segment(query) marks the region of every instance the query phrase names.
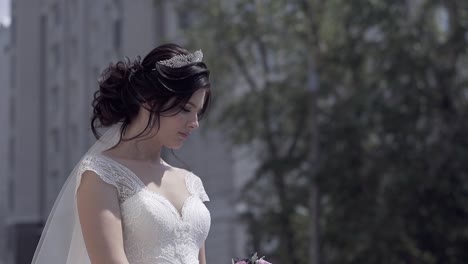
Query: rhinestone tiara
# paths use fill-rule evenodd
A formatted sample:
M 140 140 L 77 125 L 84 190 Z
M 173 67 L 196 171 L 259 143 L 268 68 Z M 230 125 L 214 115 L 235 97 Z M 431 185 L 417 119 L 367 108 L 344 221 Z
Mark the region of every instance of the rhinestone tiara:
M 172 68 L 179 68 L 189 64 L 197 62 L 201 62 L 203 58 L 203 54 L 201 50 L 198 50 L 194 52 L 186 55 L 184 54 L 177 55 L 169 59 L 156 62 L 159 64 Z

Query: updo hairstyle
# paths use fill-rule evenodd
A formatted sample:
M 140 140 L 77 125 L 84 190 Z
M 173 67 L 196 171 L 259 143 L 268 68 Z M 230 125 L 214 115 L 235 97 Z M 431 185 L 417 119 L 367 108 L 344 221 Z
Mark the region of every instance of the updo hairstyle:
M 205 101 L 202 109 L 198 115 L 201 120 L 209 104 L 210 98 L 210 92 L 209 71 L 204 62 L 194 62 L 178 68 L 174 68 L 160 64 L 157 62 L 169 59 L 177 55 L 188 55 L 188 51 L 175 44 L 165 44 L 154 49 L 141 61 L 140 56 L 132 62 L 128 59 L 112 64 L 104 70 L 99 80 L 99 90 L 94 93 L 93 108 L 93 113 L 91 121 L 91 129 L 96 138 L 100 137 L 96 129 L 100 127 L 109 127 L 122 121 L 120 142 L 128 126 L 137 116 L 142 106 L 151 113 L 145 129 L 135 137 L 124 140 L 129 140 L 146 135 L 145 132 L 156 123 L 159 130 L 159 118 L 167 113 L 179 113 L 195 92 L 200 89 L 206 89 Z

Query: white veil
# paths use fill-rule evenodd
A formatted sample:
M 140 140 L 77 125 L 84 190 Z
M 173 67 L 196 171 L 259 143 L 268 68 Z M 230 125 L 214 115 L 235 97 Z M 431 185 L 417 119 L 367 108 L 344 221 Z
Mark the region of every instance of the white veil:
M 96 142 L 81 159 L 68 177 L 57 198 L 46 223 L 32 261 L 32 264 L 90 264 L 90 260 L 88 256 L 81 230 L 78 215 L 76 199 L 76 191 L 81 180 L 80 167 L 81 162 L 86 155 L 90 154 L 99 153 L 110 148 L 118 143 L 121 125 L 117 124 L 109 128 Z

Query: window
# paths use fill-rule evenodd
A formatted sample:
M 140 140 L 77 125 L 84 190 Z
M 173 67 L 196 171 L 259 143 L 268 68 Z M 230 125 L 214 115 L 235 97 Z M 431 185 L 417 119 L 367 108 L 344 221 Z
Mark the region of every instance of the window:
M 12 97 L 10 104 L 10 127 L 14 127 L 15 125 L 15 102 L 13 98 Z
M 58 85 L 54 85 L 51 89 L 51 102 L 50 102 L 47 104 L 53 106 L 49 109 L 54 112 L 58 110 L 59 106 L 59 89 Z
M 55 43 L 57 44 L 53 44 L 51 48 L 52 59 L 51 63 L 53 63 L 50 65 L 52 70 L 53 68 L 55 72 L 56 68 L 60 65 L 60 48 L 59 44 Z
M 11 54 L 10 57 L 11 66 L 10 71 L 10 79 L 11 89 L 13 90 L 16 85 L 16 70 L 17 72 L 16 65 L 16 56 L 14 55 L 14 51 L 9 54 Z M 15 44 L 11 43 L 12 47 Z
M 113 41 L 115 52 L 115 53 L 120 54 L 121 45 L 122 39 L 122 23 L 121 19 L 117 19 L 114 21 L 113 30 Z
M 8 202 L 9 210 L 12 211 L 14 207 L 14 179 L 13 175 L 15 166 L 15 152 L 14 147 L 15 149 L 15 143 L 13 138 L 10 138 L 9 145 L 9 163 L 10 169 L 9 171 L 10 175 L 7 175 L 8 187 Z
M 59 152 L 60 148 L 59 132 L 57 128 L 53 128 L 50 135 L 51 137 L 52 146 L 52 150 L 56 152 Z
M 60 7 L 58 2 L 57 2 L 53 4 L 51 9 L 52 13 L 53 20 L 55 24 L 55 25 L 59 25 L 61 22 L 61 12 Z
M 15 143 L 13 138 L 10 138 L 9 145 L 9 158 L 8 162 L 9 162 L 10 171 L 11 173 L 14 169 L 15 165 L 15 153 L 14 146 L 15 148 Z
M 79 55 L 78 45 L 78 42 L 76 38 L 77 37 L 72 37 L 70 41 L 70 48 L 71 62 L 75 64 L 78 59 Z
M 75 79 L 71 78 L 69 82 L 68 88 L 69 86 L 69 92 L 68 97 L 70 98 L 71 102 L 72 105 L 76 105 L 77 100 L 76 99 L 78 95 L 78 88 L 77 81 Z
M 76 145 L 77 147 L 79 141 L 78 136 L 78 128 L 76 124 L 72 123 L 69 127 L 69 144 L 72 148 L 76 148 Z
M 9 183 L 8 182 L 9 187 L 8 189 L 8 193 L 9 199 L 8 197 L 9 203 L 9 211 L 13 211 L 15 202 L 14 191 L 15 193 L 14 186 L 14 182 L 13 177 L 10 176 L 8 179 Z
M 17 33 L 16 31 L 17 27 L 16 25 L 17 21 L 16 16 L 14 11 L 12 10 L 11 14 L 12 14 L 11 18 L 10 31 L 10 42 L 11 46 L 15 46 Z M 13 3 L 12 4 L 13 6 Z

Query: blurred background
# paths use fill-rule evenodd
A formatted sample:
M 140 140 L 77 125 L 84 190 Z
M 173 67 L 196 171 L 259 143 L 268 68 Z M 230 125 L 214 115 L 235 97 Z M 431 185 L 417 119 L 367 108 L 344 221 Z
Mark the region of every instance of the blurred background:
M 468 0 L 167 0 L 0 0 L 0 64 L 0 264 L 30 263 L 44 224 L 63 183 L 76 163 L 94 141 L 90 128 L 91 101 L 101 71 L 112 62 L 145 55 L 154 47 L 167 42 L 175 42 L 191 50 L 202 49 L 211 72 L 214 102 L 200 129 L 177 154 L 203 181 L 211 200 L 207 205 L 212 213 L 212 226 L 207 242 L 207 263 L 229 263 L 232 257 L 245 257 L 256 251 L 273 263 L 335 264 L 350 263 L 428 264 L 437 263 L 468 263 Z M 162 156 L 177 165 L 179 161 L 167 150 Z

